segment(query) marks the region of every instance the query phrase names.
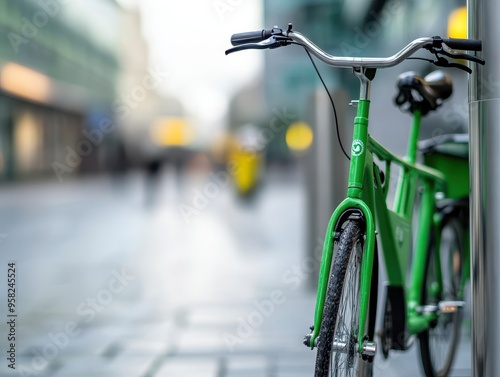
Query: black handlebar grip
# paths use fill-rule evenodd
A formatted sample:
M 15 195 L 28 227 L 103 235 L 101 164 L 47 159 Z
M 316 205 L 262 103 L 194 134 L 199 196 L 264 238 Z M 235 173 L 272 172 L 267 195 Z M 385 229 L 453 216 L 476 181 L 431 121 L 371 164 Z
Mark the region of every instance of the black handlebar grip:
M 482 44 L 481 40 L 465 39 L 458 39 L 451 38 L 447 39 L 443 39 L 443 43 L 445 44 L 452 49 L 468 51 L 481 51 L 482 49 Z
M 231 36 L 231 44 L 234 46 L 250 43 L 255 43 L 260 42 L 267 39 L 272 36 L 272 30 L 263 30 L 257 31 L 238 33 Z

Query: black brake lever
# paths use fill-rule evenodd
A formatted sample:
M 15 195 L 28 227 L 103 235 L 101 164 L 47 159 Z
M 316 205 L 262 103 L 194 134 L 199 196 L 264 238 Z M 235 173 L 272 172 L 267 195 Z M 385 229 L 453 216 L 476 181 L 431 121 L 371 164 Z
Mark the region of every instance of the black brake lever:
M 289 38 L 278 36 L 271 36 L 271 37 L 263 41 L 256 43 L 249 43 L 236 46 L 225 51 L 225 55 L 244 50 L 251 49 L 270 49 L 277 48 L 283 46 L 289 45 L 291 42 Z
M 443 67 L 456 68 L 460 69 L 470 74 L 472 73 L 472 70 L 468 67 L 462 64 L 451 62 L 451 63 L 446 59 L 442 57 L 435 55 L 437 56 L 437 60 L 433 62 L 433 64 L 439 67 Z
M 460 59 L 467 60 L 483 65 L 485 65 L 485 60 L 477 56 L 461 53 L 452 53 L 442 48 L 435 53 L 437 53 L 445 55 L 454 59 Z

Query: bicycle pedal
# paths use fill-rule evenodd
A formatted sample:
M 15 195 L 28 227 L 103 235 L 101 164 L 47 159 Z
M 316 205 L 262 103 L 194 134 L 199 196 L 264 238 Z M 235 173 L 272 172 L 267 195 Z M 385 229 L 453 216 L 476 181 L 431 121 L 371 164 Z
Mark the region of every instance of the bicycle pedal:
M 456 312 L 461 309 L 465 306 L 465 302 L 463 301 L 442 301 L 438 303 L 439 307 L 439 313 L 448 314 Z
M 456 312 L 461 309 L 465 306 L 465 301 L 441 301 L 436 305 L 429 305 L 421 306 L 417 307 L 416 311 L 420 314 L 450 314 Z

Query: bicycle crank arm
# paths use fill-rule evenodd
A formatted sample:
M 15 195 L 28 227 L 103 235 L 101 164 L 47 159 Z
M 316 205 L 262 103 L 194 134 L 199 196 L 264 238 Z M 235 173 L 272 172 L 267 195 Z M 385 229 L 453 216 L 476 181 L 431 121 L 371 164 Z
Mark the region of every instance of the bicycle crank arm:
M 435 315 L 444 314 L 448 314 L 456 312 L 461 309 L 465 306 L 465 301 L 441 301 L 436 305 L 429 305 L 421 306 L 417 307 L 417 313 L 422 314 L 437 314 Z

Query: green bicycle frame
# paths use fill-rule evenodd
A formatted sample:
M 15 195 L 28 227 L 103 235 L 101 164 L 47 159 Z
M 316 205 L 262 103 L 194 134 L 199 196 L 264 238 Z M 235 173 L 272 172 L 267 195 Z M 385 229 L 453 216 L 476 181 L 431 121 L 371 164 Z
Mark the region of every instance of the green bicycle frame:
M 416 311 L 421 302 L 421 296 L 431 231 L 438 229 L 440 220 L 435 211 L 436 206 L 435 197 L 437 192 L 446 189 L 446 177 L 438 170 L 416 163 L 417 146 L 421 114 L 417 110 L 414 114 L 413 125 L 410 133 L 406 158 L 397 157 L 371 137 L 368 132 L 369 106 L 369 81 L 364 74 L 358 73 L 362 87 L 354 126 L 347 197 L 335 210 L 329 222 L 323 248 L 318 287 L 313 330 L 310 336 L 310 347 L 314 348 L 321 326 L 323 312 L 333 255 L 333 246 L 335 234 L 341 216 L 349 209 L 357 209 L 363 212 L 366 225 L 366 236 L 363 255 L 360 288 L 360 305 L 358 343 L 358 353 L 362 348 L 368 314 L 373 261 L 375 252 L 376 230 L 378 231 L 382 247 L 389 285 L 404 288 L 407 312 L 406 325 L 410 334 L 416 334 L 428 328 L 430 321 L 435 319 L 435 314 L 421 314 Z M 416 242 L 411 268 L 410 282 L 406 280 L 408 262 L 412 251 L 412 219 L 417 186 L 421 193 Z M 387 207 L 387 198 L 392 163 L 403 169 L 396 190 L 393 210 Z M 374 155 L 385 164 L 386 180 L 382 182 L 378 166 L 374 164 Z M 441 285 L 439 258 L 436 258 L 438 274 L 438 290 Z M 405 289 L 407 282 L 409 286 Z

